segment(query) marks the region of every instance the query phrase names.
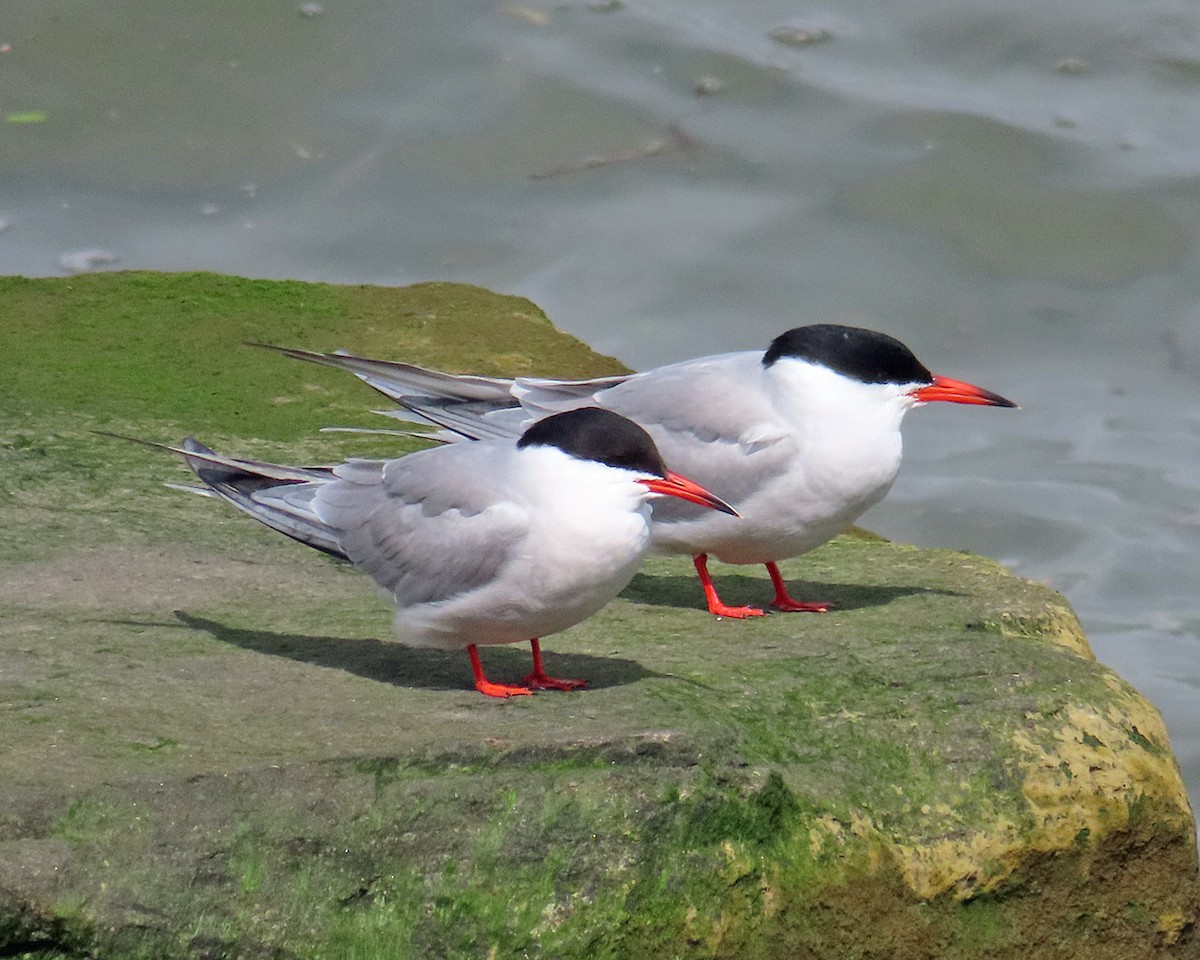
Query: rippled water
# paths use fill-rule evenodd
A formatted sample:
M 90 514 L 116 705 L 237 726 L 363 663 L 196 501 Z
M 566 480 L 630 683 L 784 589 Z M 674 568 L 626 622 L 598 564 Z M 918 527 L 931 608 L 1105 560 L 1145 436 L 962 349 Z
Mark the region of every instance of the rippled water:
M 1063 591 L 1081 614 L 1097 652 L 1162 708 L 1195 799 L 1200 793 L 1200 605 L 1195 562 L 1200 546 L 1200 307 L 1196 241 L 1200 211 L 1200 7 L 1185 1 L 840 2 L 836 4 L 695 0 L 392 3 L 112 0 L 43 0 L 9 5 L 0 31 L 0 272 L 46 275 L 84 268 L 210 269 L 255 276 L 389 284 L 458 278 L 533 297 L 560 325 L 636 366 L 764 343 L 800 322 L 843 321 L 884 329 L 906 340 L 934 371 L 974 381 L 1021 401 L 1023 411 L 929 408 L 909 417 L 903 477 L 866 523 L 890 537 L 980 551 Z

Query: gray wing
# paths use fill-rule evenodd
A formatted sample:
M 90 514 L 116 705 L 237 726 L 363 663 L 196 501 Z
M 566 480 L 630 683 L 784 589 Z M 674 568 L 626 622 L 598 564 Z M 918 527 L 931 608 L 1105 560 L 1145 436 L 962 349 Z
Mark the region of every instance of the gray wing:
M 637 374 L 608 376 L 583 380 L 558 380 L 534 378 L 518 378 L 513 381 L 511 392 L 524 408 L 539 419 L 550 414 L 596 404 L 597 398 L 601 393 L 627 381 L 638 378 Z
M 506 379 L 444 373 L 410 364 L 360 357 L 342 350 L 331 353 L 322 353 L 251 342 L 249 345 L 266 349 L 294 358 L 342 369 L 350 372 L 378 391 L 398 402 L 407 397 L 437 397 L 465 400 L 483 400 L 504 403 L 513 402 L 509 392 L 511 381 Z
M 793 462 L 797 444 L 793 431 L 784 427 L 762 384 L 761 354 L 746 352 L 687 361 L 636 375 L 598 394 L 595 402 L 638 423 L 650 433 L 668 467 L 713 490 L 736 506 L 772 479 L 784 473 Z M 698 515 L 699 510 L 673 499 L 656 501 L 654 509 L 655 520 Z
M 192 489 L 222 498 L 266 525 L 309 546 L 354 563 L 392 593 L 401 606 L 446 600 L 490 583 L 518 550 L 529 529 L 530 515 L 519 499 L 505 494 L 506 460 L 517 452 L 512 444 L 466 444 L 423 451 L 392 461 L 351 460 L 337 467 L 294 467 L 222 456 L 190 437 L 179 447 L 135 441 L 181 454 L 205 487 Z
M 567 381 L 520 378 L 514 381 L 500 381 L 508 384 L 508 392 L 503 400 L 495 398 L 475 400 L 444 396 L 420 397 L 409 395 L 396 399 L 404 411 L 387 414 L 404 418 L 411 414 L 444 428 L 438 439 L 454 439 L 445 435 L 445 431 L 466 439 L 516 439 L 534 422 L 555 413 L 595 404 L 600 392 L 628 378 L 624 376 L 611 376 L 591 380 Z
M 329 354 L 260 344 L 251 344 L 294 358 L 322 364 L 351 372 L 361 380 L 397 403 L 401 409 L 377 412 L 404 420 L 418 419 L 437 425 L 450 432 L 433 435 L 433 440 L 518 438 L 532 422 L 551 413 L 589 404 L 596 393 L 625 379 L 620 376 L 577 381 L 561 381 L 526 378 L 518 380 L 446 373 L 410 364 L 364 358 L 340 350 Z M 523 406 L 523 396 L 535 389 L 542 403 Z
M 529 529 L 529 512 L 490 481 L 503 474 L 504 459 L 512 455 L 512 447 L 488 443 L 451 446 L 417 453 L 385 463 L 373 461 L 351 461 L 335 469 L 336 482 L 323 486 L 317 493 L 315 510 L 322 521 L 338 531 L 339 544 L 350 559 L 392 594 L 400 606 L 443 601 L 489 584 L 517 552 Z
M 776 415 L 761 388 L 762 372 L 758 353 L 737 353 L 686 361 L 634 375 L 597 394 L 596 400 L 600 405 L 629 417 L 645 427 L 656 426 L 679 436 L 689 436 L 705 443 L 716 441 L 743 442 L 761 433 L 764 426 L 775 421 Z
M 726 476 L 741 466 L 747 483 L 763 475 L 765 456 L 759 458 L 753 469 L 745 470 L 745 458 L 780 442 L 786 436 L 763 391 L 745 389 L 762 378 L 761 354 L 748 352 L 687 361 L 639 374 L 569 381 L 529 378 L 514 379 L 506 399 L 471 400 L 464 398 L 406 396 L 399 401 L 407 414 L 414 414 L 460 436 L 472 439 L 519 436 L 533 422 L 562 411 L 595 404 L 630 418 L 650 431 L 669 467 L 703 483 L 705 476 Z
M 187 438 L 181 447 L 148 444 L 181 454 L 198 479 L 204 484 L 204 488 L 184 488 L 217 496 L 269 527 L 318 550 L 346 560 L 335 531 L 321 521 L 313 510 L 315 491 L 333 479 L 333 469 L 326 467 L 296 467 L 228 457 L 217 453 L 193 438 Z
M 437 439 L 516 438 L 534 421 L 557 412 L 595 404 L 629 417 L 650 432 L 668 466 L 736 503 L 787 468 L 795 452 L 795 435 L 781 428 L 766 391 L 746 388 L 762 384 L 761 352 L 749 351 L 689 360 L 637 374 L 570 381 L 535 378 L 502 379 L 448 374 L 407 364 L 371 360 L 343 353 L 323 354 L 272 348 L 291 356 L 346 369 L 397 402 L 403 408 L 388 415 L 426 420 L 443 428 Z M 676 510 L 694 513 L 685 503 L 656 502 L 655 516 Z
M 401 411 L 375 411 L 384 415 L 406 420 L 415 418 L 442 427 L 440 431 L 426 435 L 424 438 L 448 442 L 464 439 L 473 440 L 496 439 L 512 440 L 518 438 L 533 421 L 529 414 L 514 402 L 510 405 L 496 405 L 485 402 L 462 401 L 433 397 L 399 399 Z

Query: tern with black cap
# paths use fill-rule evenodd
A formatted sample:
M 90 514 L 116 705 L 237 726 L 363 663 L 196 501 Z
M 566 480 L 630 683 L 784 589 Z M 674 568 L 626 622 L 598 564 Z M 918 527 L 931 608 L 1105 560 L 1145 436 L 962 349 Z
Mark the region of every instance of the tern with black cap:
M 346 369 L 402 406 L 389 415 L 420 418 L 444 428 L 441 439 L 513 436 L 534 420 L 586 404 L 618 412 L 646 428 L 670 464 L 725 497 L 740 513 L 737 520 L 671 501 L 653 506 L 655 550 L 692 555 L 711 614 L 738 618 L 763 615 L 759 607 L 726 605 L 718 596 L 706 566 L 709 555 L 732 564 L 765 564 L 774 586 L 773 609 L 789 612 L 825 611 L 830 603 L 796 601 L 789 594 L 776 562 L 808 552 L 847 528 L 890 490 L 902 460 L 901 421 L 908 410 L 934 401 L 1013 408 L 1012 401 L 972 384 L 932 374 L 901 341 L 877 331 L 832 323 L 793 328 L 774 339 L 765 351 L 744 351 L 689 360 L 629 375 L 568 382 L 524 377 L 514 380 L 453 374 L 338 352 L 329 354 L 272 347 L 285 355 Z
M 388 461 L 353 459 L 334 467 L 292 467 L 222 456 L 192 438 L 169 450 L 181 454 L 204 486 L 190 489 L 222 498 L 278 532 L 351 563 L 369 575 L 395 607 L 395 635 L 408 645 L 467 650 L 478 692 L 495 697 L 525 695 L 536 689 L 576 690 L 586 681 L 556 679 L 544 671 L 539 638 L 568 628 L 597 612 L 629 583 L 651 545 L 649 500 L 671 497 L 733 516 L 736 512 L 716 495 L 668 469 L 647 432 L 620 415 L 599 408 L 582 408 L 541 419 L 520 437 L 433 448 Z M 520 684 L 495 683 L 485 677 L 477 647 L 527 641 L 532 644 L 533 670 Z

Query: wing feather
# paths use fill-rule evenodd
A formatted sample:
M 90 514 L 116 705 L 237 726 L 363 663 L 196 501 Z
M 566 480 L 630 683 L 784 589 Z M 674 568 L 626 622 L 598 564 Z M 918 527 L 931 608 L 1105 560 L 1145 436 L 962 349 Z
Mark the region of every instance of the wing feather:
M 511 456 L 514 451 L 504 446 L 470 444 L 420 452 L 389 462 L 351 461 L 344 476 L 317 491 L 316 512 L 322 520 L 339 531 L 339 542 L 349 558 L 392 594 L 400 607 L 445 601 L 489 584 L 518 552 L 531 524 L 528 510 L 489 483 L 489 474 L 504 472 L 494 458 Z M 439 454 L 432 462 L 426 454 Z
M 771 404 L 770 393 L 762 383 L 763 372 L 759 353 L 744 352 L 681 362 L 633 376 L 597 395 L 596 402 L 637 422 L 651 434 L 667 465 L 735 504 L 745 501 L 765 484 L 787 471 L 795 453 L 795 438 L 782 424 Z M 670 499 L 655 502 L 653 515 L 658 522 L 703 516 L 701 509 Z
M 509 394 L 511 380 L 470 375 L 450 374 L 405 363 L 364 358 L 342 350 L 331 353 L 322 353 L 258 343 L 248 344 L 292 357 L 349 371 L 375 389 L 397 401 L 410 395 L 478 400 L 511 401 Z
M 188 465 L 211 493 L 215 494 L 271 528 L 318 550 L 345 559 L 335 532 L 319 519 L 312 508 L 315 492 L 332 478 L 331 468 L 293 467 L 223 456 L 190 437 L 181 447 L 164 447 L 184 456 Z

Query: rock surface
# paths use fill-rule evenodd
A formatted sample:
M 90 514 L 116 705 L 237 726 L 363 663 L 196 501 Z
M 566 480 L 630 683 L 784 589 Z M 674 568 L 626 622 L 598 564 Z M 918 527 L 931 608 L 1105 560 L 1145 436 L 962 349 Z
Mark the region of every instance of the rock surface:
M 732 623 L 707 616 L 687 560 L 654 560 L 605 612 L 545 643 L 550 670 L 592 680 L 587 691 L 494 703 L 472 692 L 466 656 L 408 649 L 390 642 L 389 615 L 365 579 L 221 507 L 160 486 L 188 475 L 166 456 L 89 432 L 100 429 L 171 442 L 191 432 L 236 454 L 310 461 L 400 450 L 397 439 L 315 432 L 324 423 L 371 425 L 376 396 L 350 378 L 240 346 L 243 339 L 358 351 L 479 372 L 607 373 L 620 367 L 560 333 L 527 301 L 445 283 L 393 290 L 119 272 L 58 280 L 0 279 L 11 374 L 0 386 L 0 955 L 135 957 L 1023 957 L 1196 957 L 1199 890 L 1193 817 L 1157 711 L 1093 657 L 1064 599 L 979 557 L 846 536 L 783 568 L 801 596 L 835 601 L 836 612 Z M 759 569 L 719 567 L 718 589 L 732 603 L 765 601 L 769 587 Z M 484 651 L 490 675 L 502 680 L 526 672 L 527 647 Z

